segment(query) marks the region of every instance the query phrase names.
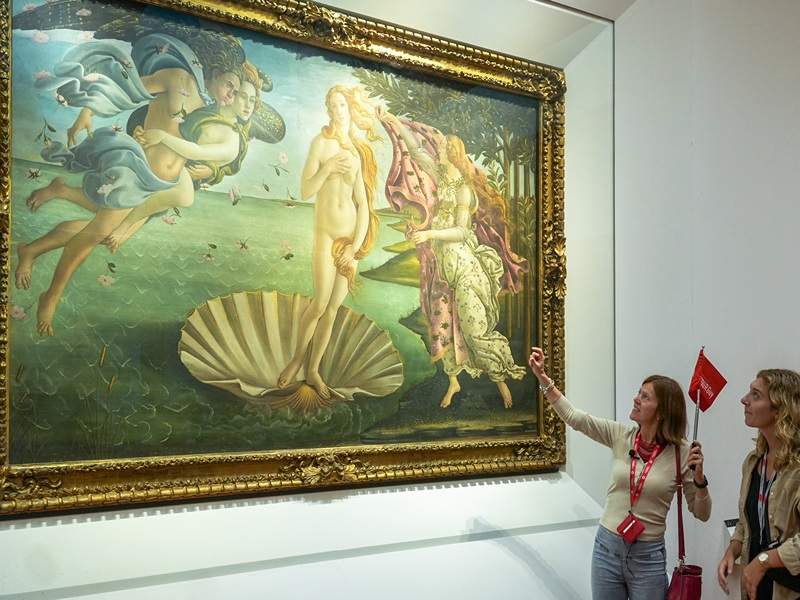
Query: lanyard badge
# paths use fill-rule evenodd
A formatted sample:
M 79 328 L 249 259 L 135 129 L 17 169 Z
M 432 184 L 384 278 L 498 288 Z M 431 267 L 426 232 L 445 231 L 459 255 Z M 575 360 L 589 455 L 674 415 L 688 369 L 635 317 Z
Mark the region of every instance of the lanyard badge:
M 627 544 L 631 544 L 636 541 L 645 528 L 641 522 L 632 512 L 633 507 L 641 496 L 645 481 L 657 457 L 662 452 L 662 445 L 655 446 L 649 458 L 645 464 L 637 482 L 635 475 L 637 459 L 641 442 L 641 434 L 637 432 L 634 442 L 634 453 L 631 458 L 630 477 L 629 481 L 630 485 L 629 491 L 631 508 L 625 518 L 617 527 L 617 531 Z
M 777 470 L 769 480 L 767 478 L 767 462 L 768 452 L 765 452 L 760 463 L 759 473 L 760 477 L 757 501 L 757 509 L 759 524 L 759 538 L 762 548 L 766 547 L 770 544 L 771 537 L 768 524 L 766 521 L 766 508 L 770 491 L 777 477 Z

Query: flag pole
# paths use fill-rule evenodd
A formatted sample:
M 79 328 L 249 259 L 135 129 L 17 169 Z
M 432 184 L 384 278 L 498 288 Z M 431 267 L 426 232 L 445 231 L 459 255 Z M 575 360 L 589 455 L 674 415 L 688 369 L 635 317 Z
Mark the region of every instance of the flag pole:
M 693 437 L 692 441 L 695 442 L 697 441 L 697 434 L 699 422 L 700 402 L 700 388 L 699 385 L 696 391 L 695 406 L 694 426 L 693 431 Z M 703 345 L 700 350 L 700 353 L 702 356 L 705 346 Z
M 691 446 L 695 445 L 697 441 L 697 435 L 699 420 L 700 406 L 700 389 L 698 388 L 696 397 L 695 410 L 694 421 L 693 436 Z M 694 464 L 690 466 L 690 470 L 694 471 L 696 467 Z

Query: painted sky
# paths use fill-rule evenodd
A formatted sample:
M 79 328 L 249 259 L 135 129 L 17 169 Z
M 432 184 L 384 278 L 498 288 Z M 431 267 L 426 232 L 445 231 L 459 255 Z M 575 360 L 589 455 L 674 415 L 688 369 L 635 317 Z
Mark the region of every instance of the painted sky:
M 263 183 L 271 188 L 272 197 L 286 198 L 288 188 L 293 196 L 299 196 L 299 179 L 311 140 L 328 121 L 324 100 L 327 90 L 335 84 L 354 85 L 359 82 L 352 74 L 354 66 L 383 68 L 377 65 L 263 35 L 249 34 L 255 39 L 243 39 L 242 43 L 248 59 L 273 78 L 273 91 L 262 95 L 263 100 L 273 106 L 284 118 L 288 130 L 284 140 L 275 145 L 253 140 L 239 174 L 222 180 L 214 189 L 225 192 L 236 184 L 244 195 L 264 196 Z M 13 33 L 13 129 L 12 152 L 14 157 L 39 161 L 40 142 L 34 142 L 46 120 L 57 129 L 56 138 L 65 141 L 66 131 L 77 115 L 77 108 L 59 106 L 52 93 L 38 91 L 33 87 L 37 74 L 50 70 L 73 45 L 90 41 L 93 33 L 67 30 L 21 31 L 16 29 Z M 390 144 L 386 140 L 373 144 L 379 166 L 378 181 L 384 181 L 392 153 Z M 128 113 L 112 118 L 95 118 L 94 126 L 125 125 Z M 289 174 L 276 175 L 270 164 L 278 163 L 279 153 L 285 153 L 288 159 Z M 27 7 L 45 3 L 41 0 L 33 2 L 14 0 L 14 15 Z M 379 192 L 376 202 L 377 208 L 386 207 L 385 198 Z

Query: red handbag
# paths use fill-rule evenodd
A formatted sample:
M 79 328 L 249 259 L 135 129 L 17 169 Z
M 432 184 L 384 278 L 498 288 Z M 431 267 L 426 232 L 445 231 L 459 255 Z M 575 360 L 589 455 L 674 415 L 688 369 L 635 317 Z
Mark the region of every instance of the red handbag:
M 697 565 L 690 565 L 684 563 L 685 551 L 682 512 L 682 494 L 683 484 L 680 469 L 680 447 L 676 446 L 675 450 L 676 464 L 676 477 L 678 501 L 678 553 L 679 563 L 674 569 L 665 600 L 700 600 L 702 591 L 702 568 Z

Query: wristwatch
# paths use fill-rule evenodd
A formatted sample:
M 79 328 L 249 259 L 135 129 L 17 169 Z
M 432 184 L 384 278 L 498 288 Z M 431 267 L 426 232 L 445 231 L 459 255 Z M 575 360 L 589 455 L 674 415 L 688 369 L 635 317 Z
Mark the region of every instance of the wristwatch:
M 769 562 L 769 555 L 765 552 L 761 552 L 757 557 L 757 559 L 760 565 L 766 569 L 768 568 Z

